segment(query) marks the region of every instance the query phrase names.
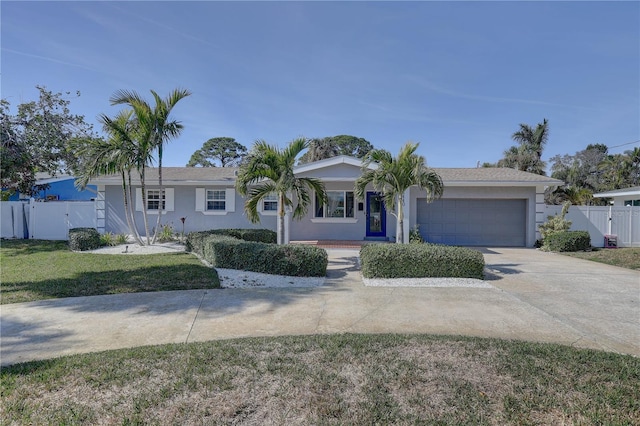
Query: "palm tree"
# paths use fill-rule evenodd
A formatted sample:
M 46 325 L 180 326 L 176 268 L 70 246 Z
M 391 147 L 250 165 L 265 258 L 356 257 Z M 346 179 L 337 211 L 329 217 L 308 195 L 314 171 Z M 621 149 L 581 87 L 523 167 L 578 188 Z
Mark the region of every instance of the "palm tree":
M 415 185 L 427 192 L 427 201 L 430 202 L 442 196 L 444 187 L 441 177 L 433 170 L 426 166 L 425 157 L 415 154 L 419 144 L 415 143 L 407 143 L 401 149 L 397 157 L 393 158 L 387 150 L 375 149 L 371 151 L 364 157 L 361 176 L 355 181 L 355 194 L 358 199 L 364 199 L 366 192 L 366 188 L 370 183 L 374 190 L 382 195 L 386 206 L 397 219 L 398 243 L 404 243 L 404 197 L 406 190 Z M 370 168 L 373 162 L 378 167 Z
M 520 124 L 520 129 L 512 135 L 512 139 L 520 144 L 516 149 L 517 155 L 517 169 L 541 175 L 546 175 L 545 170 L 546 164 L 541 160 L 543 149 L 547 142 L 549 130 L 546 117 L 541 124 L 539 122 L 535 129 L 526 124 Z M 513 147 L 505 153 L 505 158 L 514 153 Z
M 278 198 L 278 219 L 279 223 L 278 244 L 283 244 L 285 240 L 285 207 L 293 207 L 293 219 L 300 219 L 305 215 L 311 202 L 310 190 L 315 192 L 318 197 L 322 202 L 326 202 L 327 197 L 323 183 L 317 178 L 299 178 L 294 175 L 294 167 L 296 158 L 303 150 L 308 148 L 308 141 L 302 137 L 293 141 L 284 149 L 279 149 L 260 140 L 255 143 L 245 161 L 240 167 L 236 183 L 236 188 L 241 195 L 248 197 L 245 203 L 245 211 L 250 221 L 256 224 L 260 220 L 258 209 L 259 203 L 270 194 L 276 194 Z
M 137 148 L 131 137 L 136 133 L 136 123 L 133 117 L 133 111 L 122 111 L 112 119 L 102 113 L 99 118 L 105 131 L 109 136 L 108 140 L 96 139 L 90 139 L 78 148 L 78 155 L 84 159 L 82 169 L 75 183 L 78 188 L 85 188 L 90 179 L 102 174 L 120 173 L 122 181 L 123 201 L 126 219 L 130 232 L 139 244 L 143 244 L 137 229 L 132 209 L 132 198 L 131 171 L 135 167 L 137 155 Z
M 163 100 L 155 91 L 151 90 L 155 103 L 154 109 L 136 92 L 123 90 L 117 92 L 110 99 L 112 105 L 121 104 L 128 104 L 133 110 L 140 126 L 140 146 L 150 151 L 158 149 L 158 168 L 159 190 L 162 198 L 163 190 L 162 171 L 163 149 L 165 143 L 178 136 L 184 126 L 178 121 L 169 119 L 170 114 L 175 105 L 182 99 L 192 94 L 188 90 L 180 89 L 175 89 Z M 156 241 L 160 227 L 163 204 L 161 201 L 158 207 L 158 216 L 152 243 Z M 149 234 L 145 208 L 143 214 L 148 242 Z M 147 205 L 144 184 L 142 184 L 143 205 Z M 145 165 L 141 169 L 144 172 Z

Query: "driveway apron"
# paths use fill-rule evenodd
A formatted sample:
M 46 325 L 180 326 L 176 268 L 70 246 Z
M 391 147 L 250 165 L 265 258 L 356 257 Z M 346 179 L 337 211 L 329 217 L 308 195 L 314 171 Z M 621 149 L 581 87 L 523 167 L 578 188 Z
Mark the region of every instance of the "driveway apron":
M 358 251 L 353 249 L 328 249 L 330 262 L 325 286 L 311 288 L 262 288 L 197 290 L 82 297 L 4 305 L 0 307 L 1 365 L 72 354 L 167 343 L 182 343 L 241 337 L 341 333 L 429 333 L 488 337 L 558 343 L 640 356 L 640 272 L 610 266 L 531 249 L 491 249 L 482 249 L 487 266 L 488 288 L 447 287 L 406 287 L 400 286 L 364 287 L 358 265 Z

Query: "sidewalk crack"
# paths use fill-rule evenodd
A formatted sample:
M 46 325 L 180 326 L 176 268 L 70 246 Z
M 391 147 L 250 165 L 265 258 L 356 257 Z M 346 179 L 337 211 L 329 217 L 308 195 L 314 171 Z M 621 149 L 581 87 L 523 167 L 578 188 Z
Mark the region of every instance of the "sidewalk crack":
M 184 343 L 188 343 L 196 321 L 202 306 L 205 297 L 208 291 L 204 291 L 201 298 L 198 308 L 194 317 L 188 333 Z

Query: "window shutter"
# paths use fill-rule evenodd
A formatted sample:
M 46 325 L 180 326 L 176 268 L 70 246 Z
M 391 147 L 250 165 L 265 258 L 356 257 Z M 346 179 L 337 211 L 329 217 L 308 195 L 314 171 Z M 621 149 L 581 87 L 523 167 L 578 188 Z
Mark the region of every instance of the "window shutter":
M 140 188 L 136 188 L 135 190 L 136 202 L 135 207 L 136 211 L 143 211 L 145 206 L 143 205 L 142 194 L 142 189 Z
M 200 212 L 205 211 L 205 189 L 203 188 L 196 188 L 195 191 L 195 210 Z
M 174 188 L 164 188 L 165 198 L 165 210 L 168 211 L 174 211 Z
M 225 205 L 227 213 L 228 212 L 235 212 L 235 189 L 233 188 L 226 188 Z

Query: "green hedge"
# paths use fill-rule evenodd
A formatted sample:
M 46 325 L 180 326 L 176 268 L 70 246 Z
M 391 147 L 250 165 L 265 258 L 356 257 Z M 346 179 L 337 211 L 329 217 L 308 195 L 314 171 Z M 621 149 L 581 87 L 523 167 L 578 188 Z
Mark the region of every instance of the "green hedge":
M 364 278 L 411 278 L 434 277 L 455 277 L 484 279 L 484 257 L 479 251 L 461 247 L 430 244 L 369 244 L 362 247 L 360 251 L 361 268 Z
M 246 241 L 260 242 L 272 244 L 277 244 L 277 233 L 273 231 L 265 229 L 215 229 L 204 231 L 194 232 L 187 234 L 187 250 L 196 251 L 191 248 L 190 244 L 196 246 L 209 235 L 218 235 L 234 237 L 235 238 Z
M 564 231 L 551 234 L 545 238 L 543 248 L 548 251 L 561 252 L 571 252 L 587 250 L 591 248 L 590 234 L 586 231 Z
M 80 251 L 93 250 L 98 248 L 102 245 L 99 232 L 94 228 L 70 228 L 68 234 L 69 247 L 72 251 Z
M 216 268 L 222 268 L 235 269 L 279 275 L 294 276 L 325 276 L 328 263 L 328 257 L 325 250 L 314 246 L 296 245 L 283 245 L 269 244 L 261 242 L 247 241 L 232 237 L 222 232 L 207 232 L 190 233 L 187 237 L 187 250 L 197 253 Z

